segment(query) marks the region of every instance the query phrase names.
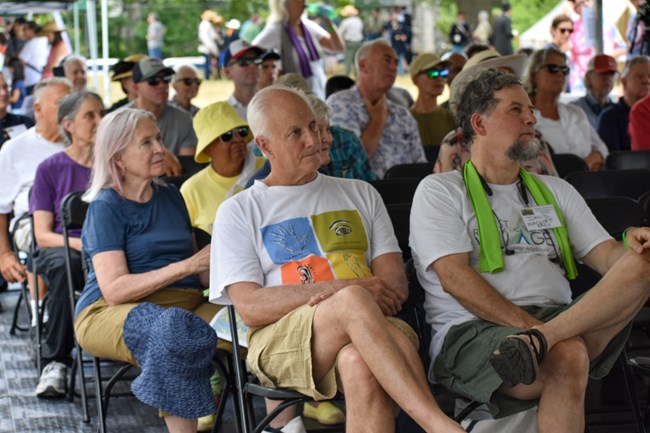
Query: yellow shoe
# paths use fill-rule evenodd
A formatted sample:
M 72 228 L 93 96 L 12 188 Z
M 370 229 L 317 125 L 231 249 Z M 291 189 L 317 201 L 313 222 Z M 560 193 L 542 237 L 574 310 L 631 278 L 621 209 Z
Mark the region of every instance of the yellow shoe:
M 199 432 L 211 432 L 216 421 L 216 415 L 214 414 L 210 414 L 212 415 L 205 416 L 198 419 L 198 423 L 197 430 Z
M 313 419 L 324 425 L 331 425 L 340 424 L 345 422 L 345 414 L 335 405 L 329 402 L 320 402 L 315 406 L 305 402 L 303 409 L 303 414 L 305 417 Z

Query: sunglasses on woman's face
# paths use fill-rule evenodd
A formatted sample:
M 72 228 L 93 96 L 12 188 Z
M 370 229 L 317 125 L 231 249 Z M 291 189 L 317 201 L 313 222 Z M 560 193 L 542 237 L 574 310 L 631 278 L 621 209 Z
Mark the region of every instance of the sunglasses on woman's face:
M 540 69 L 545 68 L 549 73 L 554 74 L 561 72 L 564 76 L 568 75 L 570 71 L 570 67 L 565 65 L 566 66 L 562 66 L 553 64 L 543 64 Z
M 194 85 L 192 84 L 199 85 L 202 83 L 202 80 L 197 78 L 184 78 L 182 79 L 175 80 L 178 82 L 178 81 L 183 82 L 184 85 L 189 86 Z
M 447 69 L 431 69 L 429 70 L 424 72 L 427 76 L 427 77 L 431 79 L 440 78 L 447 78 L 449 74 L 449 70 Z
M 558 28 L 557 30 L 563 34 L 567 33 L 571 34 L 575 31 L 574 30 L 573 28 Z
M 225 143 L 230 142 L 233 138 L 235 134 L 236 133 L 239 137 L 244 138 L 246 138 L 249 134 L 249 128 L 247 127 L 239 127 L 225 133 L 220 136 L 220 139 Z

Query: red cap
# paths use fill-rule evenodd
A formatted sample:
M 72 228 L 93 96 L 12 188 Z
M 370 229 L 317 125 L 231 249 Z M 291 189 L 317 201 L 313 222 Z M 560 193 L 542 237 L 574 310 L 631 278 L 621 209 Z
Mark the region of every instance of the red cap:
M 587 71 L 593 71 L 597 73 L 618 72 L 618 66 L 615 59 L 608 55 L 602 54 L 598 54 L 590 60 Z

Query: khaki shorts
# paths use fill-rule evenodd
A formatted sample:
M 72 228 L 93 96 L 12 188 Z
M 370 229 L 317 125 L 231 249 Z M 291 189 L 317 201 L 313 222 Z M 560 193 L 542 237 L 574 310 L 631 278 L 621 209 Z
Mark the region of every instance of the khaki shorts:
M 336 365 L 332 367 L 318 384 L 314 382 L 311 346 L 313 318 L 317 307 L 304 305 L 294 310 L 276 322 L 263 328 L 251 328 L 248 338 L 249 346 L 247 361 L 250 369 L 259 380 L 262 385 L 273 388 L 285 388 L 297 391 L 311 397 L 315 400 L 332 399 L 338 391 L 343 391 L 337 380 Z M 399 319 L 392 317 L 385 317 L 389 322 L 407 336 L 417 349 L 419 345 L 417 335 L 409 325 Z
M 526 330 L 519 328 L 507 327 L 480 320 L 473 320 L 451 327 L 447 334 L 441 351 L 434 361 L 433 365 L 436 381 L 455 393 L 475 401 L 485 403 L 493 417 L 500 418 L 534 407 L 538 404 L 538 400 L 518 400 L 496 392 L 503 382 L 489 362 L 489 355 L 498 348 L 500 343 L 508 336 Z M 591 362 L 590 376 L 597 379 L 607 375 L 624 348 L 631 328 L 631 324 L 619 333 L 609 344 L 600 356 Z M 521 308 L 546 323 L 575 303 L 577 299 L 571 305 L 548 307 L 525 306 Z
M 104 299 L 100 298 L 81 312 L 76 319 L 74 325 L 76 337 L 81 347 L 93 356 L 126 362 L 137 366 L 137 362 L 125 344 L 122 335 L 124 322 L 131 309 L 144 302 L 150 302 L 165 307 L 176 307 L 191 311 L 209 323 L 222 306 L 208 303 L 199 289 L 188 289 L 166 288 L 158 291 L 136 302 L 122 304 L 110 307 Z

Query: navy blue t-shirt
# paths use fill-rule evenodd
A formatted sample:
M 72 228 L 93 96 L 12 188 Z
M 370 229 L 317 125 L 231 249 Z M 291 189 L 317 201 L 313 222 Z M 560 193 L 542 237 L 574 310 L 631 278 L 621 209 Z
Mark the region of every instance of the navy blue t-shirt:
M 138 274 L 148 272 L 188 258 L 193 254 L 192 230 L 188 213 L 181 195 L 177 188 L 172 185 L 155 186 L 152 198 L 148 203 L 139 203 L 124 199 L 111 188 L 103 189 L 90 204 L 82 232 L 83 251 L 88 262 L 88 278 L 83 292 L 77 304 L 75 316 L 102 296 L 91 260 L 97 253 L 120 250 L 124 251 L 130 274 Z M 184 288 L 202 288 L 198 275 L 193 275 L 170 284 L 169 287 Z
M 3 143 L 11 138 L 5 130 L 7 128 L 23 124 L 25 125 L 26 129 L 28 129 L 34 126 L 34 121 L 26 116 L 18 115 L 10 113 L 7 113 L 5 117 L 0 119 L 0 148 Z

